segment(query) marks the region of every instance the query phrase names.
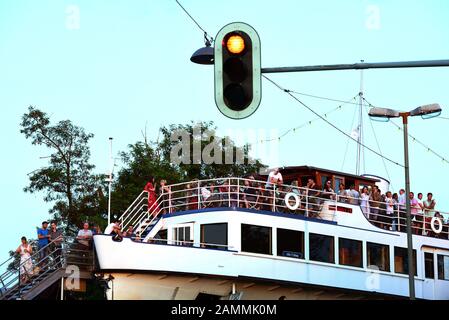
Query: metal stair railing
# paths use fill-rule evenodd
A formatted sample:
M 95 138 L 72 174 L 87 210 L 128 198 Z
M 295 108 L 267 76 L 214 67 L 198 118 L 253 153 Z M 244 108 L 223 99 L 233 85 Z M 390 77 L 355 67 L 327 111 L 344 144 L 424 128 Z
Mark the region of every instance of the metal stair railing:
M 138 213 L 146 206 L 148 205 L 148 200 L 149 194 L 147 191 L 143 190 L 135 199 L 131 204 L 123 213 L 119 218 L 120 224 L 123 229 L 129 225 L 129 221 L 127 220 L 131 219 Z
M 163 206 L 163 201 L 161 201 L 164 195 L 160 195 L 152 205 L 148 209 L 148 210 L 141 212 L 141 214 L 134 220 L 134 224 L 131 225 L 139 225 L 136 229 L 136 231 L 140 233 L 138 234 L 143 234 L 147 227 L 151 224 L 154 219 L 154 217 L 158 216 L 159 214 L 163 209 L 162 204 Z M 142 231 L 141 227 L 144 225 L 147 224 Z M 148 223 L 148 221 L 152 215 L 153 217 Z M 155 210 L 157 211 L 152 211 Z
M 53 244 L 57 241 L 52 241 L 34 253 L 26 260 L 19 264 L 18 268 L 15 268 L 4 273 L 0 280 L 2 287 L 0 290 L 0 300 L 16 299 L 20 299 L 23 295 L 32 290 L 48 277 L 58 270 L 66 267 L 70 264 L 82 266 L 93 266 L 93 254 L 90 258 L 91 251 L 81 250 L 77 248 L 78 244 L 65 241 L 62 242 L 60 247 Z M 27 269 L 23 268 L 31 259 L 34 271 L 30 276 L 28 273 L 25 283 L 22 278 L 23 276 L 22 271 Z M 81 253 L 82 261 L 74 261 L 69 259 L 81 256 L 73 253 Z M 47 250 L 47 254 L 42 258 L 40 258 L 40 253 Z M 35 275 L 36 266 L 39 266 L 39 271 Z

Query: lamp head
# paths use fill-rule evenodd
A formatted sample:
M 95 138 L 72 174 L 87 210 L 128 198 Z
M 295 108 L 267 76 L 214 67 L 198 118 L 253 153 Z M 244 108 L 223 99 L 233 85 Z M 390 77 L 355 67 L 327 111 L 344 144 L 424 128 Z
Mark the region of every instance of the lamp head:
M 436 104 L 430 104 L 421 106 L 416 108 L 410 112 L 411 117 L 412 116 L 420 116 L 424 119 L 427 119 L 439 116 L 440 115 L 442 110 L 439 104 L 434 103 Z
M 383 122 L 388 122 L 390 118 L 396 118 L 400 116 L 400 112 L 392 109 L 384 108 L 379 108 L 375 107 L 370 109 L 369 114 L 370 118 L 373 120 Z

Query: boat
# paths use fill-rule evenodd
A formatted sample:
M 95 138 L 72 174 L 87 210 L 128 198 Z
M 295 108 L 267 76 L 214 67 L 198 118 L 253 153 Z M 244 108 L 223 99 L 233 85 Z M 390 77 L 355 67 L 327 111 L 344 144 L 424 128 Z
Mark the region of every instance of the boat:
M 306 299 L 403 299 L 409 297 L 409 284 L 407 254 L 407 236 L 404 209 L 396 205 L 392 215 L 387 214 L 384 202 L 378 204 L 378 213 L 367 212 L 358 199 L 320 190 L 326 181 L 330 180 L 333 190 L 338 190 L 340 184 L 353 185 L 356 190 L 365 185 L 370 189 L 375 186 L 388 187 L 388 181 L 375 176 L 361 176 L 308 166 L 280 167 L 285 182 L 278 185 L 268 184 L 264 174 L 244 178 L 228 177 L 206 180 L 197 180 L 169 185 L 170 192 L 162 193 L 156 202 L 148 203 L 148 192 L 143 191 L 120 217 L 118 222 L 123 230 L 133 225 L 136 237 L 123 237 L 104 234 L 94 236 L 97 263 L 96 274 L 107 282 L 106 297 L 112 300 L 144 299 L 231 300 L 236 299 L 247 300 L 260 299 L 277 300 Z M 414 285 L 417 299 L 449 299 L 449 252 L 448 225 L 441 219 L 433 217 L 433 212 L 420 212 L 413 221 L 413 244 L 415 267 Z M 316 181 L 316 189 L 306 187 L 309 179 Z

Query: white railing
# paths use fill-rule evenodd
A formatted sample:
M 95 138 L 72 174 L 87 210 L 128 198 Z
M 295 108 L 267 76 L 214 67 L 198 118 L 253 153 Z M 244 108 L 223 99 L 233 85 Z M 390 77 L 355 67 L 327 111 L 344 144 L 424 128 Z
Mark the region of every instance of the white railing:
M 249 179 L 229 177 L 216 179 L 200 180 L 174 184 L 166 186 L 167 191 L 161 192 L 157 200 L 152 204 L 152 208 L 147 208 L 149 204 L 139 206 L 142 200 L 142 193 L 133 203 L 132 207 L 137 209 L 128 209 L 121 217 L 123 231 L 128 225 L 139 226 L 135 229 L 141 235 L 153 224 L 158 217 L 184 211 L 214 208 L 243 208 L 299 215 L 321 219 L 334 220 L 336 211 L 343 204 L 360 206 L 367 219 L 375 226 L 388 230 L 406 232 L 405 209 L 401 208 L 399 204 L 395 204 L 393 212 L 387 211 L 385 202 L 376 202 L 370 199 L 366 207 L 361 199 L 335 193 L 283 184 L 279 185 L 268 184 L 264 181 Z M 412 227 L 414 234 L 433 236 L 448 239 L 448 225 L 443 223 L 442 231 L 437 234 L 431 229 L 429 216 L 423 224 L 423 215 L 416 214 Z M 147 194 L 145 199 L 149 199 Z
M 140 193 L 132 203 L 124 212 L 119 218 L 120 224 L 123 228 L 124 227 L 128 226 L 135 216 L 140 214 L 143 210 L 144 212 L 148 210 L 148 199 L 149 195 L 147 191 L 145 191 L 145 190 Z

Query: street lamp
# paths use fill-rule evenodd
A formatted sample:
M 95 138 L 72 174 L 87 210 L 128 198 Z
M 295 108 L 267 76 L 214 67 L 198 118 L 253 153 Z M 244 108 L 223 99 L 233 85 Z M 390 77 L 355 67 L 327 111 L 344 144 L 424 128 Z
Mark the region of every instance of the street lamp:
M 208 65 L 213 65 L 214 63 L 214 48 L 210 46 L 212 45 L 213 40 L 212 38 L 208 38 L 207 33 L 204 34 L 205 43 L 205 47 L 203 47 L 194 52 L 190 60 L 195 63 L 199 64 Z
M 435 117 L 441 115 L 441 107 L 437 104 L 428 104 L 430 105 L 425 105 L 408 112 L 403 112 L 385 108 L 375 108 L 370 109 L 369 114 L 370 118 L 377 121 L 389 121 L 390 118 L 396 118 L 401 117 L 403 122 L 404 142 L 404 159 L 406 194 L 406 213 L 407 235 L 407 240 L 409 275 L 409 296 L 411 300 L 415 300 L 415 293 L 414 278 L 415 272 L 413 254 L 413 246 L 411 224 L 411 217 L 410 202 L 409 198 L 410 190 L 409 164 L 408 143 L 408 116 L 420 116 L 424 119 Z

